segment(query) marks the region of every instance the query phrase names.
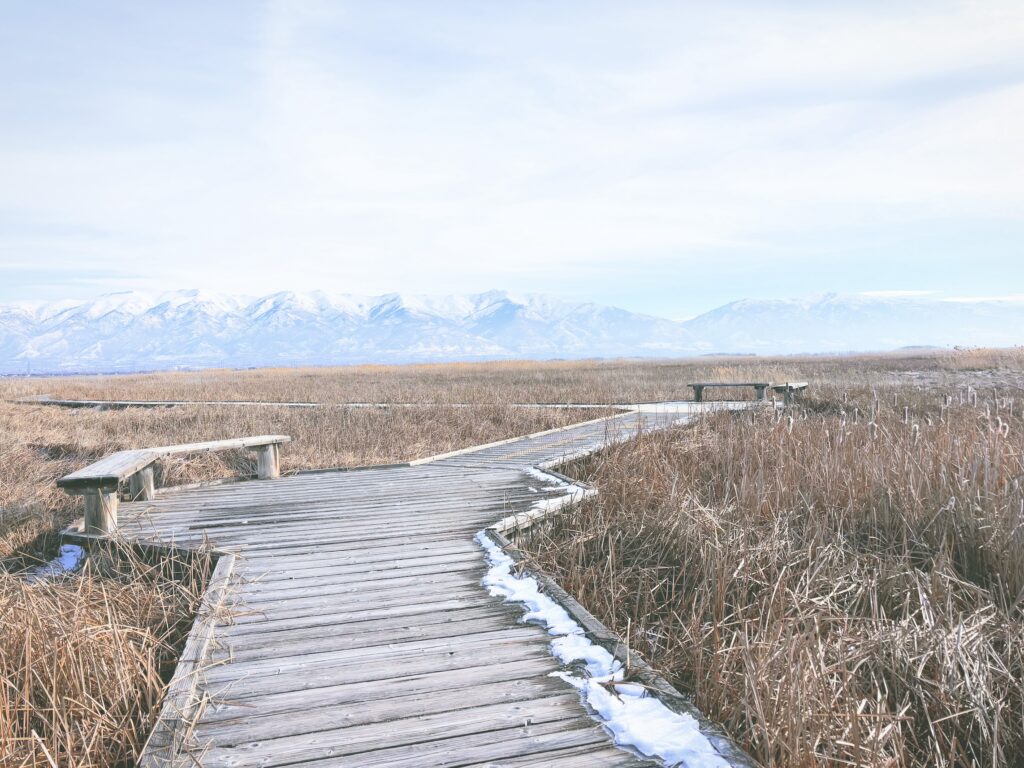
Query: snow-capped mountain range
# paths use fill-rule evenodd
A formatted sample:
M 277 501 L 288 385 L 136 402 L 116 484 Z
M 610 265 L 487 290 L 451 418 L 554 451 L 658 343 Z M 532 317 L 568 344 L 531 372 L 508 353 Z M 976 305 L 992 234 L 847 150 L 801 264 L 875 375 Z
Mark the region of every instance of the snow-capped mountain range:
M 187 290 L 153 296 L 132 292 L 105 295 L 94 301 L 53 303 L 34 306 L 0 306 L 0 373 L 107 372 L 180 368 L 469 360 L 507 358 L 662 357 L 714 353 L 802 353 L 892 349 L 905 346 L 1011 346 L 1024 343 L 1024 300 L 945 300 L 917 297 L 882 297 L 832 294 L 810 300 L 735 301 L 682 323 L 593 303 L 573 303 L 538 294 L 515 296 L 503 291 L 435 297 L 392 294 L 368 296 L 283 292 L 260 297 L 242 297 Z

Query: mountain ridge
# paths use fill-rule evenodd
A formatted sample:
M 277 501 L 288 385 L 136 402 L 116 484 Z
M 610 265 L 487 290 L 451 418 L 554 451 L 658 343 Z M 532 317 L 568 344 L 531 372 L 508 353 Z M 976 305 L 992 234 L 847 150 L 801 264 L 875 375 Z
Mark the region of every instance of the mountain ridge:
M 515 294 L 499 290 L 441 296 L 394 293 L 375 295 L 280 291 L 263 296 L 233 295 L 190 289 L 154 294 L 127 292 L 107 294 L 90 301 L 62 301 L 30 306 L 0 305 L 0 373 L 112 372 L 182 368 L 347 364 L 369 362 L 397 363 L 516 358 L 671 357 L 720 352 L 772 354 L 868 351 L 927 346 L 1009 346 L 1024 343 L 1024 301 L 1018 299 L 956 300 L 916 296 L 878 296 L 833 293 L 806 299 L 739 299 L 681 322 L 590 302 L 571 302 L 540 293 Z

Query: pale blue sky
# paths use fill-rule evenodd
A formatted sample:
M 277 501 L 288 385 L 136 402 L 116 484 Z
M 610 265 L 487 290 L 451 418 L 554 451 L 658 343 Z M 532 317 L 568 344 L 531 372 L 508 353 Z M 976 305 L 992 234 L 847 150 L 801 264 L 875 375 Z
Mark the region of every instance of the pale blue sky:
M 931 290 L 946 296 L 1024 294 L 1024 2 L 1008 2 L 427 2 L 0 2 L 0 302 L 91 297 L 110 290 L 201 287 L 224 292 L 264 293 L 284 289 L 370 293 L 535 290 L 684 318 L 732 299 L 799 296 L 828 291 Z

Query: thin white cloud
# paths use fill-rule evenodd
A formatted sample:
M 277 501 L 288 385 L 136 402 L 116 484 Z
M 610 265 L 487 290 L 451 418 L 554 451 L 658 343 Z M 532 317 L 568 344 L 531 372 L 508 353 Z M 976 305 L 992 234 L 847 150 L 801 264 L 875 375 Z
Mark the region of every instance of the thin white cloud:
M 103 101 L 149 129 L 103 141 L 78 140 L 70 124 L 59 143 L 26 136 L 0 144 L 0 213 L 54 224 L 54 231 L 0 235 L 0 257 L 36 262 L 49 258 L 141 272 L 139 288 L 204 285 L 259 293 L 283 286 L 365 292 L 475 290 L 494 286 L 523 288 L 542 278 L 568 282 L 599 271 L 611 285 L 632 269 L 659 275 L 670 265 L 676 280 L 717 253 L 744 253 L 752 270 L 781 255 L 789 265 L 812 264 L 824 257 L 794 244 L 794 233 L 834 231 L 838 250 L 844 233 L 886 225 L 924 232 L 933 221 L 964 217 L 1024 222 L 1024 146 L 1016 129 L 1024 120 L 1023 4 L 1017 2 L 897 4 L 720 3 L 702 6 L 647 2 L 602 5 L 301 3 L 268 2 L 252 37 L 238 53 L 245 79 L 221 85 L 232 96 L 219 102 L 169 90 L 145 95 L 107 83 Z M 77 226 L 103 235 L 71 234 Z

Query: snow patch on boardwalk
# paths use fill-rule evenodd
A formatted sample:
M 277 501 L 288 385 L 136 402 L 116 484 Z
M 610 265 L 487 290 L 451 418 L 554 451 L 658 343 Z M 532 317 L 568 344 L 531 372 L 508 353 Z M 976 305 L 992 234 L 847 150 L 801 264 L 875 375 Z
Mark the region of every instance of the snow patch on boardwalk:
M 482 531 L 475 539 L 485 550 L 490 568 L 482 581 L 491 595 L 522 604 L 525 609 L 524 620 L 543 624 L 555 638 L 550 645 L 553 653 L 564 665 L 584 666 L 585 672 L 579 675 L 566 671 L 554 673 L 581 691 L 581 695 L 613 735 L 616 744 L 633 747 L 645 755 L 661 758 L 667 765 L 691 768 L 729 768 L 729 764 L 700 731 L 697 721 L 691 716 L 674 712 L 640 686 L 622 682 L 624 675 L 623 665 L 606 650 L 590 641 L 581 627 L 562 606 L 540 591 L 538 582 L 531 576 L 514 574 L 514 561 Z

